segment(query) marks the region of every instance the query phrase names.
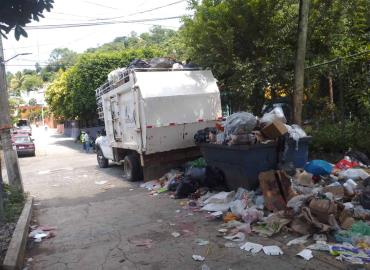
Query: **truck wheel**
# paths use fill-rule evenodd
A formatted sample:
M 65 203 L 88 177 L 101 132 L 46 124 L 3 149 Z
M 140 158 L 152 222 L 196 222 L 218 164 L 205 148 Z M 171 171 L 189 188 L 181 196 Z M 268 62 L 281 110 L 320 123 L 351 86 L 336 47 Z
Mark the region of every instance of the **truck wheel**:
M 125 156 L 124 161 L 124 176 L 127 180 L 132 182 L 141 180 L 141 174 L 142 176 L 141 169 L 140 161 L 137 156 L 138 155 L 132 154 L 128 154 L 130 155 Z
M 101 149 L 99 148 L 98 147 L 97 154 L 97 161 L 100 168 L 107 168 L 108 166 L 108 161 L 109 163 L 108 159 L 105 158 Z

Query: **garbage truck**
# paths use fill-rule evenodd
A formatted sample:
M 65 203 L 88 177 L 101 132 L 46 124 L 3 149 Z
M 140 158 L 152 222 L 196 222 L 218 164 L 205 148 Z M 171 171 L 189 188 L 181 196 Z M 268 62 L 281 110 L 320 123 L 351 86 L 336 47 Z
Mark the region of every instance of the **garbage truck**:
M 104 121 L 105 131 L 96 140 L 97 161 L 100 168 L 107 168 L 110 161 L 123 165 L 124 176 L 128 181 L 147 180 L 163 175 L 168 169 L 178 166 L 182 163 L 200 156 L 200 150 L 194 143 L 194 135 L 198 130 L 215 125 L 216 121 L 222 119 L 221 101 L 217 81 L 210 70 L 192 69 L 181 69 L 177 70 L 163 69 L 142 68 L 140 69 L 120 69 L 109 75 L 109 80 L 96 90 L 96 95 L 99 118 Z

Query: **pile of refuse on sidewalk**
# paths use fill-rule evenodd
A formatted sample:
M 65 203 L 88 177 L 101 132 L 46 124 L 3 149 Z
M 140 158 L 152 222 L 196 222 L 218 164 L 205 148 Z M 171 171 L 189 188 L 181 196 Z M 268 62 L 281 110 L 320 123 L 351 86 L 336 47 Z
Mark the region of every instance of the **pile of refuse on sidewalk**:
M 354 264 L 366 264 L 370 262 L 370 161 L 366 155 L 358 151 L 349 151 L 336 165 L 323 160 L 311 160 L 302 168 L 295 168 L 291 166 L 279 166 L 279 170 L 264 171 L 259 173 L 259 187 L 255 190 L 240 189 L 229 191 L 222 172 L 216 167 L 208 166 L 203 158 L 188 163 L 178 170 L 172 170 L 159 179 L 142 184 L 141 187 L 147 188 L 153 197 L 168 191 L 173 199 L 189 198 L 188 207 L 196 211 L 205 211 L 207 219 L 224 221 L 217 233 L 222 235 L 227 241 L 225 247 L 239 246 L 243 250 L 255 254 L 262 251 L 267 255 L 284 255 L 280 246 L 264 246 L 257 243 L 245 242 L 247 235 L 258 235 L 264 237 L 271 237 L 284 231 L 300 236 L 286 244 L 288 246 L 300 244 L 306 247 L 296 255 L 309 261 L 313 256 L 312 251 L 328 252 L 339 260 Z M 233 123 L 235 118 L 227 119 L 223 131 L 219 129 L 196 133 L 195 140 L 211 143 L 235 144 L 236 141 L 261 142 L 260 135 L 255 129 L 259 125 L 255 117 L 245 116 L 241 117 L 239 112 L 238 120 L 245 119 L 243 132 L 238 124 L 234 130 L 228 123 Z M 296 140 L 307 135 L 298 126 L 287 128 L 289 135 Z M 260 131 L 264 138 L 269 133 L 265 131 L 266 124 Z M 273 118 L 272 124 L 280 126 L 281 121 Z M 280 129 L 273 127 L 275 131 Z

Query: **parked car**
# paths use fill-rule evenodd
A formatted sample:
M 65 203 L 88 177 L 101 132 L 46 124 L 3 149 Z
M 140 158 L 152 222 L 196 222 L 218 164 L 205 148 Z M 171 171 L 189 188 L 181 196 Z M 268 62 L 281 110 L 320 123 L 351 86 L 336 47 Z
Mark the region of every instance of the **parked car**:
M 32 136 L 32 128 L 29 126 L 21 126 L 19 127 L 18 127 L 14 129 L 13 130 L 13 134 L 18 134 Z
M 33 141 L 34 141 L 30 136 L 22 134 L 16 134 L 12 136 L 13 145 L 19 156 L 29 155 L 31 156 L 35 156 L 35 145 Z

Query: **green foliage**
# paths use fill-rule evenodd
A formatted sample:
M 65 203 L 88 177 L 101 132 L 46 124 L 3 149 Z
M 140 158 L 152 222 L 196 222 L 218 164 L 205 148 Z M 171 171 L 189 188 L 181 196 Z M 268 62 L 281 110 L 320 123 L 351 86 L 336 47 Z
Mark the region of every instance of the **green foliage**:
M 45 94 L 45 99 L 50 109 L 56 117 L 64 117 L 68 118 L 71 117 L 70 108 L 68 101 L 67 78 L 67 72 L 61 70 L 57 72 L 54 80 L 52 82 L 48 87 Z
M 113 70 L 118 68 L 127 66 L 133 59 L 144 59 L 151 58 L 155 56 L 162 56 L 161 51 L 151 48 L 143 49 L 129 49 L 121 51 L 111 52 L 106 52 L 86 53 L 81 55 L 74 66 L 67 70 L 66 72 L 60 73 L 47 89 L 46 98 L 52 112 L 58 116 L 69 118 L 85 120 L 91 119 L 93 115 L 96 115 L 96 107 L 95 90 L 107 80 L 107 75 Z
M 12 222 L 17 220 L 23 209 L 24 203 L 26 198 L 25 194 L 22 193 L 15 188 L 10 186 L 6 184 L 3 184 L 3 191 L 4 207 L 5 217 L 8 222 Z
M 222 91 L 223 103 L 231 107 L 233 111 L 242 110 L 252 110 L 258 113 L 265 100 L 266 89 L 270 90 L 272 99 L 277 98 L 282 91 L 290 97 L 292 93 L 298 16 L 298 1 L 270 0 L 241 0 L 225 1 L 205 0 L 203 1 L 191 1 L 191 8 L 195 12 L 194 16 L 184 19 L 184 26 L 180 30 L 182 41 L 187 47 L 186 53 L 193 61 L 205 67 L 210 67 L 218 79 Z M 370 7 L 370 2 L 366 0 L 340 0 L 326 1 L 312 0 L 310 10 L 306 60 L 307 66 L 368 49 L 370 17 L 368 11 Z M 334 64 L 330 70 L 327 66 L 306 71 L 306 96 L 311 97 L 308 111 L 317 110 L 318 113 L 324 108 L 316 105 L 316 99 L 328 95 L 327 85 L 323 87 L 322 78 L 327 76 L 333 70 L 334 92 L 338 93 L 339 77 L 343 82 L 343 86 L 346 90 L 346 111 L 356 112 L 356 105 L 360 105 L 357 111 L 368 111 L 369 90 L 368 83 L 369 66 L 364 63 L 369 62 L 369 54 L 344 61 L 336 70 Z
M 336 153 L 340 152 L 342 153 L 346 151 L 350 148 L 358 150 L 370 155 L 370 138 L 368 135 L 370 131 L 369 121 L 346 121 L 343 123 L 323 123 L 310 128 L 306 130 L 313 138 L 311 149 L 314 152 Z
M 56 48 L 51 52 L 47 67 L 46 68 L 47 71 L 57 71 L 60 69 L 65 70 L 69 67 L 75 64 L 77 59 L 77 53 L 67 48 Z
M 27 33 L 24 29 L 24 26 L 29 23 L 33 20 L 38 21 L 40 17 L 44 17 L 42 14 L 45 10 L 50 11 L 53 7 L 54 0 L 26 0 L 28 1 L 20 0 L 1 0 L 0 17 L 0 34 L 5 37 L 13 28 L 14 30 L 15 37 L 18 41 L 21 36 L 27 37 Z
M 37 100 L 34 98 L 33 98 L 29 100 L 29 105 L 32 106 L 36 106 L 37 104 Z

